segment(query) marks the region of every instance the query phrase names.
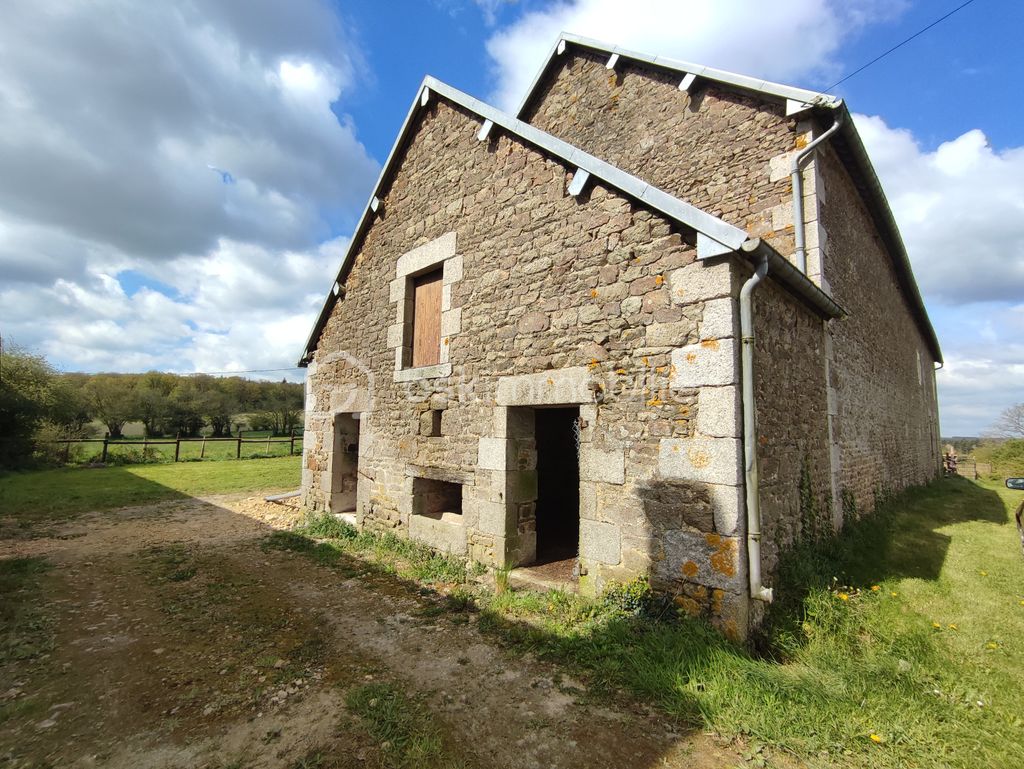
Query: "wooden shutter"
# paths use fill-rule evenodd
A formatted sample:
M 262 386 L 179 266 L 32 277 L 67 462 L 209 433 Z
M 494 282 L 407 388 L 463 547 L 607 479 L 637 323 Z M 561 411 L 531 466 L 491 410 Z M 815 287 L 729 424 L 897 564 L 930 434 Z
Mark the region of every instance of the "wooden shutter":
M 437 270 L 414 279 L 414 307 L 412 367 L 435 365 L 440 361 L 440 331 L 442 270 Z

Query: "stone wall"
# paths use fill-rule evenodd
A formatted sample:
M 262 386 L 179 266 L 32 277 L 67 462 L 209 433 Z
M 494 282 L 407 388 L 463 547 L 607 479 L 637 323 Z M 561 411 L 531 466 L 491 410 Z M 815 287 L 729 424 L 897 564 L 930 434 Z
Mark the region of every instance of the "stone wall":
M 762 525 L 762 567 L 765 583 L 770 585 L 782 553 L 799 540 L 830 533 L 832 529 L 832 512 L 825 367 L 825 334 L 823 320 L 776 284 L 768 280 L 754 293 L 755 363 L 755 388 Z
M 839 489 L 846 512 L 873 510 L 876 495 L 929 481 L 938 474 L 941 462 L 934 370 L 934 360 L 900 290 L 892 262 L 858 193 L 831 147 L 819 152 L 817 161 L 823 192 L 819 201 L 822 225 L 827 235 L 825 273 L 835 299 L 850 315 L 832 324 L 830 375 L 837 414 L 834 431 L 840 454 Z
M 829 148 L 807 162 L 803 171 L 808 275 L 850 313 L 848 318 L 833 322 L 824 337 L 823 374 L 812 377 L 813 385 L 826 376 L 831 383 L 826 399 L 832 418 L 825 423 L 830 452 L 814 461 L 815 488 L 826 466 L 834 471 L 825 508 L 831 508 L 834 526 L 841 525 L 843 507 L 865 511 L 873 508 L 876 494 L 932 479 L 940 462 L 933 360 L 897 284 L 891 262 L 848 175 Z M 699 78 L 693 94 L 678 91 L 680 75 L 621 58 L 613 71 L 606 69 L 607 56 L 571 48 L 558 59 L 523 118 L 770 242 L 782 254 L 791 258 L 794 251 L 792 193 L 789 170 L 791 156 L 822 130 L 805 114 L 787 120 L 781 104 L 737 93 Z M 801 524 L 795 514 L 786 531 L 796 531 Z M 782 436 L 788 430 L 779 423 L 773 428 Z M 787 356 L 784 339 L 777 346 Z M 772 370 L 785 379 L 786 371 Z
M 758 237 L 768 239 L 783 255 L 792 251 L 792 230 L 784 232 L 785 224 L 791 224 L 791 189 L 787 175 L 775 179 L 773 159 L 785 155 L 798 146 L 794 120 L 785 118 L 783 106 L 718 86 L 700 78 L 689 93 L 677 89 L 682 76 L 621 58 L 612 72 L 605 67 L 607 56 L 572 48 L 558 58 L 556 68 L 541 86 L 523 119 Z M 789 212 L 790 221 L 780 225 L 780 217 Z
M 366 527 L 388 527 L 488 563 L 514 562 L 528 550 L 537 459 L 518 423 L 530 407 L 551 404 L 579 405 L 585 423 L 580 436 L 581 566 L 585 588 L 650 572 L 693 612 L 711 615 L 736 636 L 746 631 L 742 541 L 736 536 L 740 505 L 735 323 L 729 263 L 696 264 L 693 237 L 597 183 L 576 199 L 565 192 L 572 172 L 497 129 L 484 143 L 476 139 L 480 120 L 436 98 L 426 109 L 359 250 L 309 367 L 303 487 L 307 507 L 324 510 L 330 501 L 332 423 L 337 412 L 360 411 L 357 518 Z M 458 333 L 443 337 L 451 374 L 427 379 L 396 376 L 393 330 L 397 323 L 393 279 L 402 256 L 442 238 L 454 238 L 459 280 L 446 285 L 449 311 L 458 314 Z M 418 516 L 413 514 L 413 477 L 463 484 L 462 515 Z M 440 411 L 440 436 L 430 435 L 435 421 L 428 411 Z

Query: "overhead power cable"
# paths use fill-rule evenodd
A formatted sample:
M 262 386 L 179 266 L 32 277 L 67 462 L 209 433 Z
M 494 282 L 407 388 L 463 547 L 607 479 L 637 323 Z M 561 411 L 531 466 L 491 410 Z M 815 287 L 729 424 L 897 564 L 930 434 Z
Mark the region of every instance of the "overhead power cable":
M 820 94 L 825 94 L 888 56 L 897 50 L 934 27 L 952 16 L 964 8 L 972 4 L 976 0 L 967 0 L 965 2 L 930 23 L 913 34 L 855 70 L 836 82 L 824 89 Z

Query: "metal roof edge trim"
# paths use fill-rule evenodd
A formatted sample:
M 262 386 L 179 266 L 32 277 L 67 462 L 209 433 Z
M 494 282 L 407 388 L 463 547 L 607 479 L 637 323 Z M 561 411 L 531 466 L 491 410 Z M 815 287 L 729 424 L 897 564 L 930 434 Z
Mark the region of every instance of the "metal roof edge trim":
M 757 257 L 763 255 L 768 257 L 768 277 L 779 282 L 792 294 L 810 306 L 826 319 L 837 319 L 847 316 L 846 311 L 831 297 L 772 246 L 760 238 L 753 238 L 744 243 L 740 251 L 752 264 L 756 264 Z
M 921 331 L 937 362 L 942 363 L 943 357 L 937 335 L 931 322 L 913 272 L 908 253 L 886 195 L 847 106 L 843 103 L 840 107 L 845 111 L 843 123 L 839 134 L 846 142 L 854 158 L 857 173 L 862 175 L 870 194 L 870 199 L 865 202 L 882 231 L 882 236 L 912 312 L 916 316 Z
M 515 115 L 520 118 L 535 95 L 538 87 L 558 53 L 559 45 L 563 42 L 591 50 L 609 54 L 658 67 L 723 83 L 745 90 L 755 92 L 785 100 L 792 100 L 829 107 L 837 106 L 841 101 L 838 97 L 810 90 L 787 85 L 690 62 L 634 51 L 594 39 L 566 32 L 562 32 L 538 71 L 521 101 Z

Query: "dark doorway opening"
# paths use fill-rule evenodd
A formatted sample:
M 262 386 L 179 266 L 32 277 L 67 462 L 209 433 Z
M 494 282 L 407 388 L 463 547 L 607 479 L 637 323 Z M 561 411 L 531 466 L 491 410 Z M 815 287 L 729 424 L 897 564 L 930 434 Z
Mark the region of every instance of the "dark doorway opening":
M 331 512 L 337 513 L 356 511 L 357 501 L 359 446 L 359 424 L 358 415 L 350 413 L 340 413 L 335 415 L 334 424 L 334 440 L 332 453 Z
M 536 506 L 537 564 L 575 561 L 579 552 L 579 465 L 577 444 L 579 407 L 567 408 L 539 408 L 535 410 L 535 437 L 537 453 L 538 495 Z

